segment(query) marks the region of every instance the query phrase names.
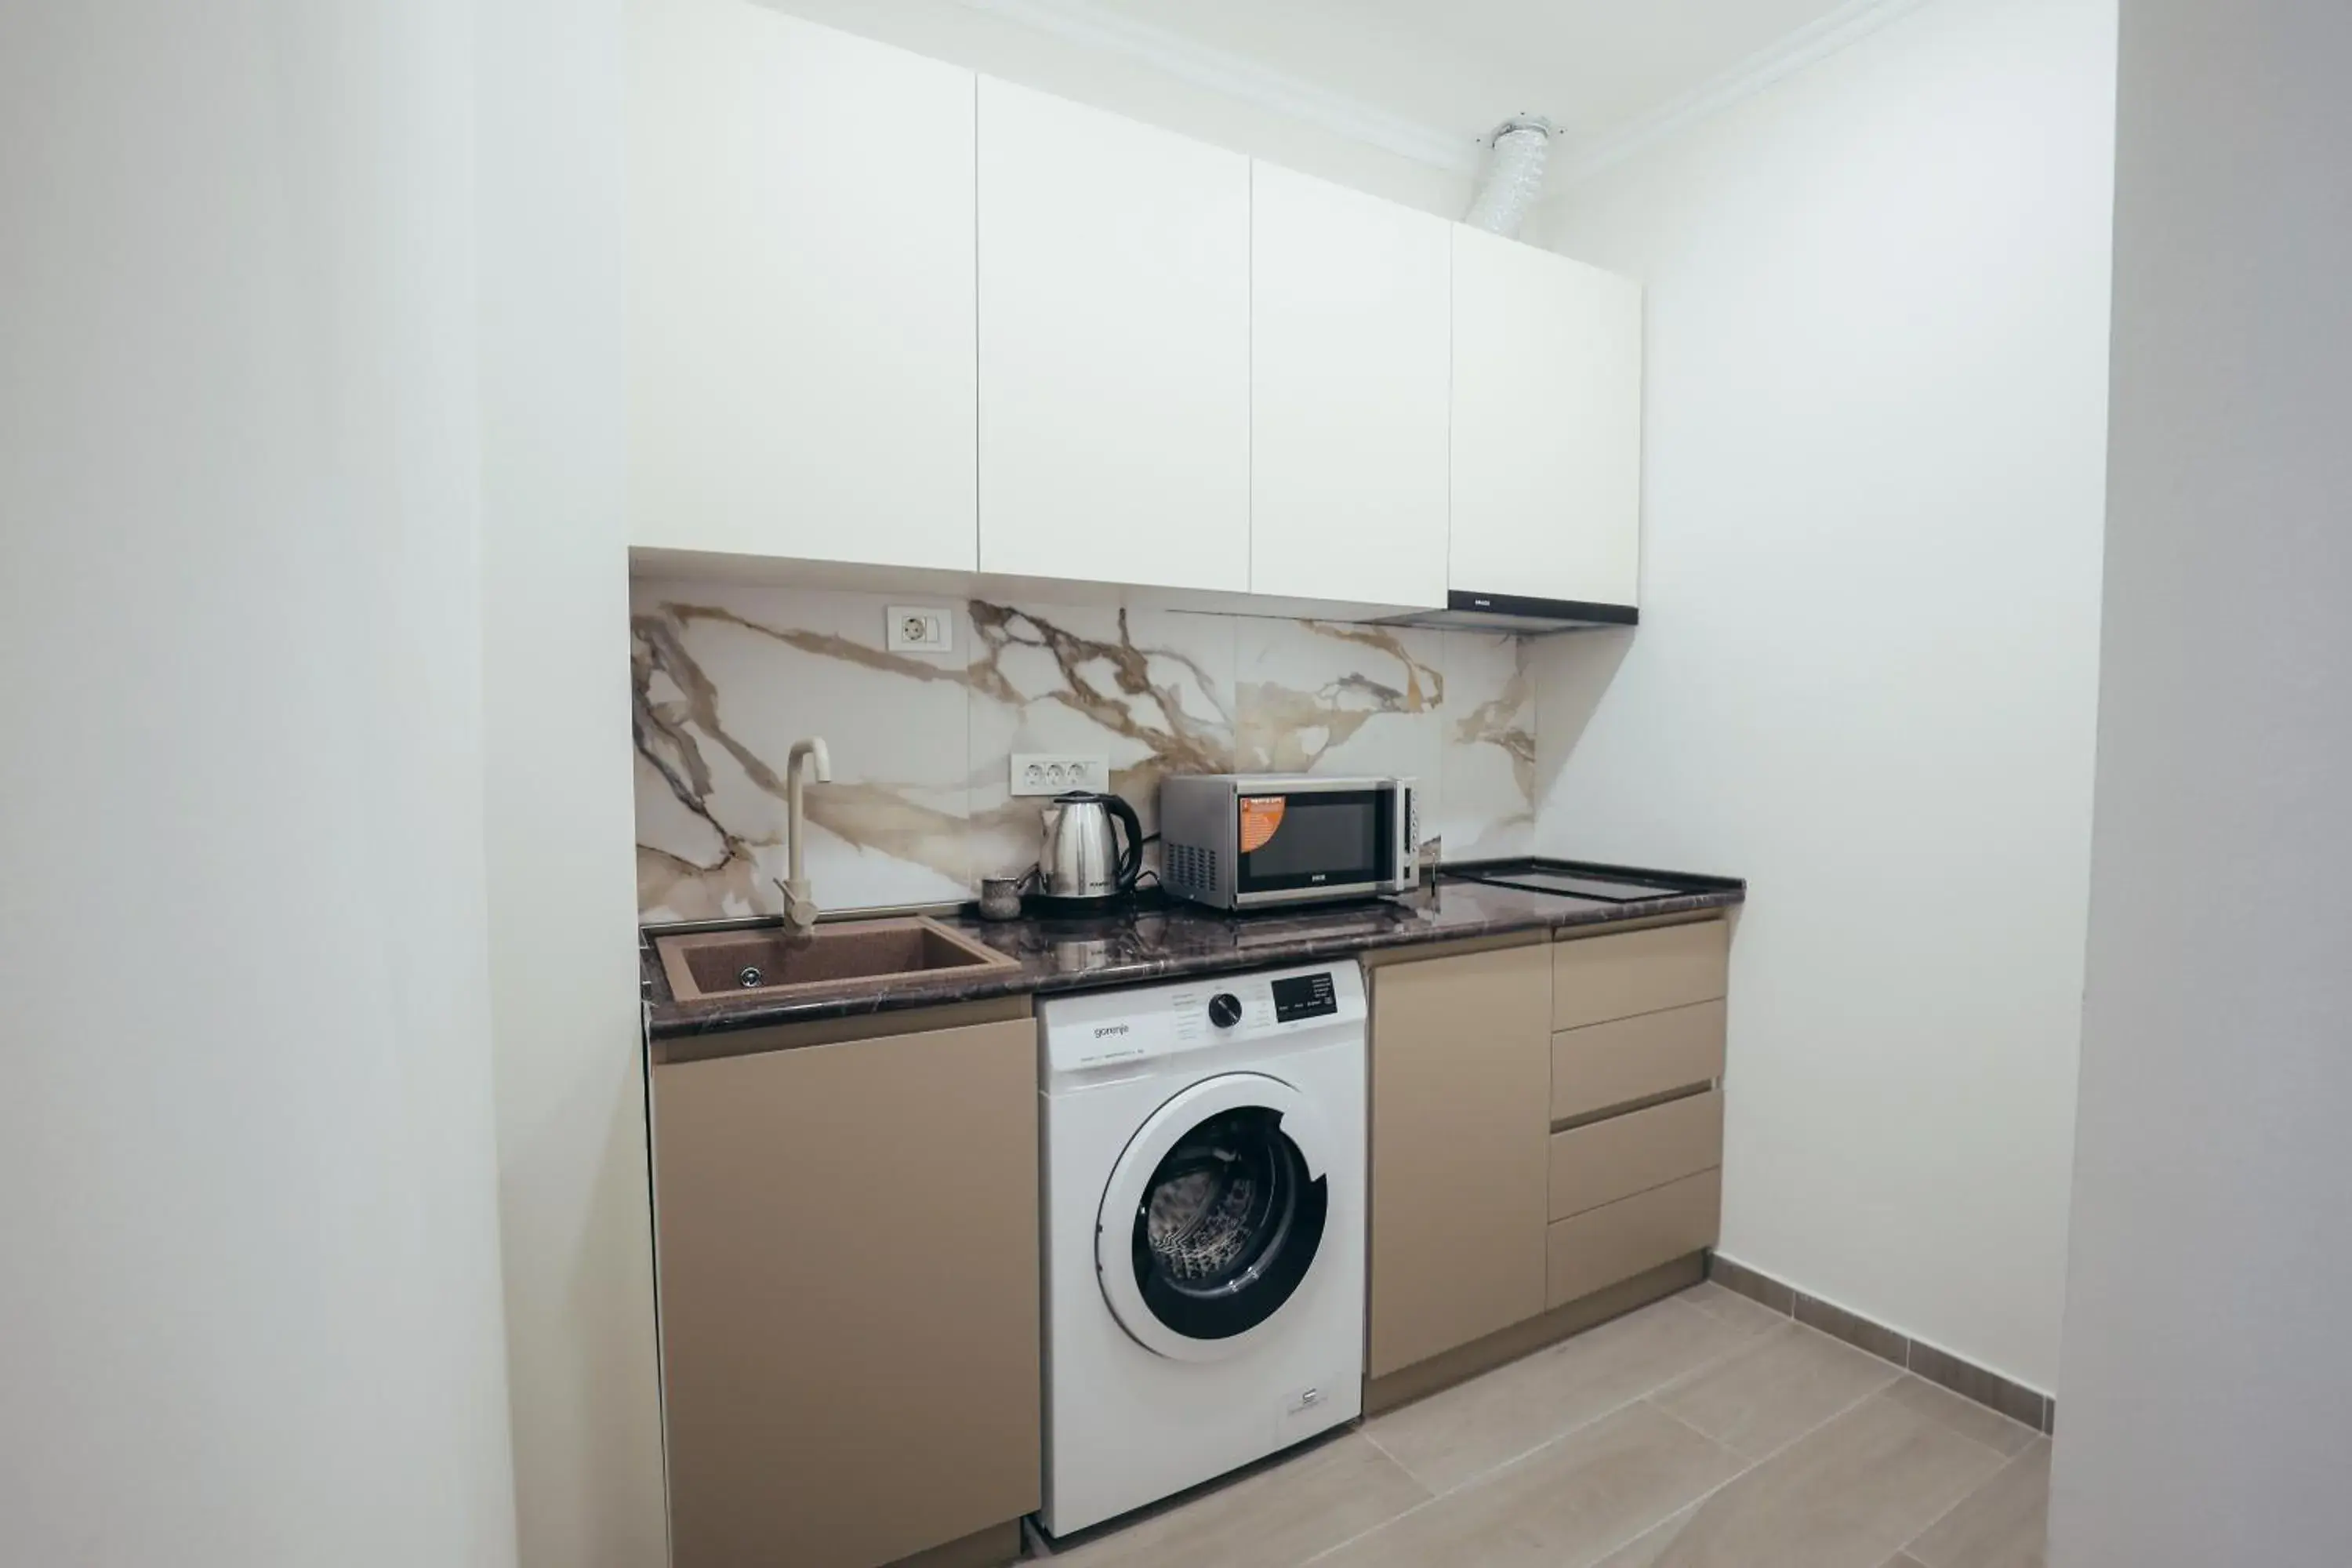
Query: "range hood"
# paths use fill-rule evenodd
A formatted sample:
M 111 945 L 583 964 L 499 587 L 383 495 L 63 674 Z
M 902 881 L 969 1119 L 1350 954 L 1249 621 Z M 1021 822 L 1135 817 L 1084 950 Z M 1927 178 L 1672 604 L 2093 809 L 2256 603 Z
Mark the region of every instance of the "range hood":
M 1490 631 L 1504 634 L 1531 635 L 1607 626 L 1632 626 L 1639 624 L 1636 606 L 1454 590 L 1449 592 L 1447 606 L 1384 618 L 1380 624 Z

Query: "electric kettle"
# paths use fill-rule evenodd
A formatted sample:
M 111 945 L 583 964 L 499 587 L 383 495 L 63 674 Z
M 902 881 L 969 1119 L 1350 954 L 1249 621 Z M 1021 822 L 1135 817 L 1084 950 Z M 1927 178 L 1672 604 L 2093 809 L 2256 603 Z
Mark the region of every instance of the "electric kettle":
M 1045 809 L 1038 873 L 1039 902 L 1049 910 L 1074 912 L 1100 910 L 1134 889 L 1141 867 L 1142 839 L 1139 820 L 1131 806 L 1118 795 L 1072 791 L 1055 797 Z M 1113 819 L 1124 829 L 1125 846 L 1120 847 Z

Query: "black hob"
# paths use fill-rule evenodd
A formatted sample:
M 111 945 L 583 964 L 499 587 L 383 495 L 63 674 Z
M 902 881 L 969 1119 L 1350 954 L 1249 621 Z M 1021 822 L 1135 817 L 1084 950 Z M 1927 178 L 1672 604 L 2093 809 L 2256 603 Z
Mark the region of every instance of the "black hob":
M 1633 869 L 1605 865 L 1533 858 L 1449 864 L 1442 869 L 1444 879 L 1612 903 L 1631 903 L 1669 896 L 1717 890 L 1740 885 L 1737 879 Z

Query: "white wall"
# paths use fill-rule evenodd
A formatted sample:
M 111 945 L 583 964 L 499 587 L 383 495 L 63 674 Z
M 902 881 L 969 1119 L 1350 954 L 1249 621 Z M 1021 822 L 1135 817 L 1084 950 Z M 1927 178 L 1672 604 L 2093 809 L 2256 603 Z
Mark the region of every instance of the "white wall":
M 2062 1423 L 2054 1463 L 2052 1563 L 2062 1568 L 2352 1562 L 2352 1368 L 2342 1325 L 2351 1290 L 2352 918 L 2338 891 L 2352 874 L 2352 194 L 2344 153 L 2352 143 L 2352 10 L 2319 0 L 2272 0 L 2220 7 L 2180 0 L 2135 0 L 2124 15 L 2116 235 L 2113 449 L 2091 915 Z
M 2086 887 L 2103 493 L 2116 0 L 1938 0 L 1862 43 L 1557 200 L 1551 236 L 1558 247 L 1649 282 L 1643 627 L 1539 643 L 1538 729 L 1554 781 L 1538 836 L 1555 853 L 1748 876 L 1754 885 L 1734 943 L 1724 1253 L 2039 1388 L 2056 1384 Z
M 530 1568 L 640 1568 L 667 1555 L 635 934 L 627 583 L 624 523 L 623 0 L 480 0 L 480 318 L 483 402 L 482 682 L 487 716 L 488 913 L 496 1045 L 503 1257 L 521 1561 Z
M 8 1079 L 0 1111 L 0 1561 L 22 1564 L 452 1565 L 512 1563 L 483 904 L 469 7 L 454 0 L 152 0 L 103 6 L 10 5 L 0 19 L 0 979 Z
M 1099 108 L 1451 218 L 1459 217 L 1468 204 L 1471 174 L 1433 167 L 1203 86 L 1141 59 L 1068 38 L 959 0 L 749 0 Z

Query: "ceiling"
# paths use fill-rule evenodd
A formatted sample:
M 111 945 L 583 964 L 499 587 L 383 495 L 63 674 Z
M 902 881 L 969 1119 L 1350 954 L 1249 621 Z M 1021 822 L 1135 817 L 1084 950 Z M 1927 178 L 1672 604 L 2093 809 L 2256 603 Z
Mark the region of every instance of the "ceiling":
M 1562 150 L 1571 156 L 1646 119 L 1757 69 L 1776 52 L 1796 54 L 1880 6 L 1863 0 L 1045 0 L 1062 14 L 1090 13 L 1106 26 L 1124 29 L 1130 46 L 1155 35 L 1195 59 L 1228 56 L 1237 68 L 1295 81 L 1315 91 L 1467 142 L 1517 112 L 1545 114 L 1563 128 Z M 1015 10 L 1025 6 L 979 0 L 987 8 Z

